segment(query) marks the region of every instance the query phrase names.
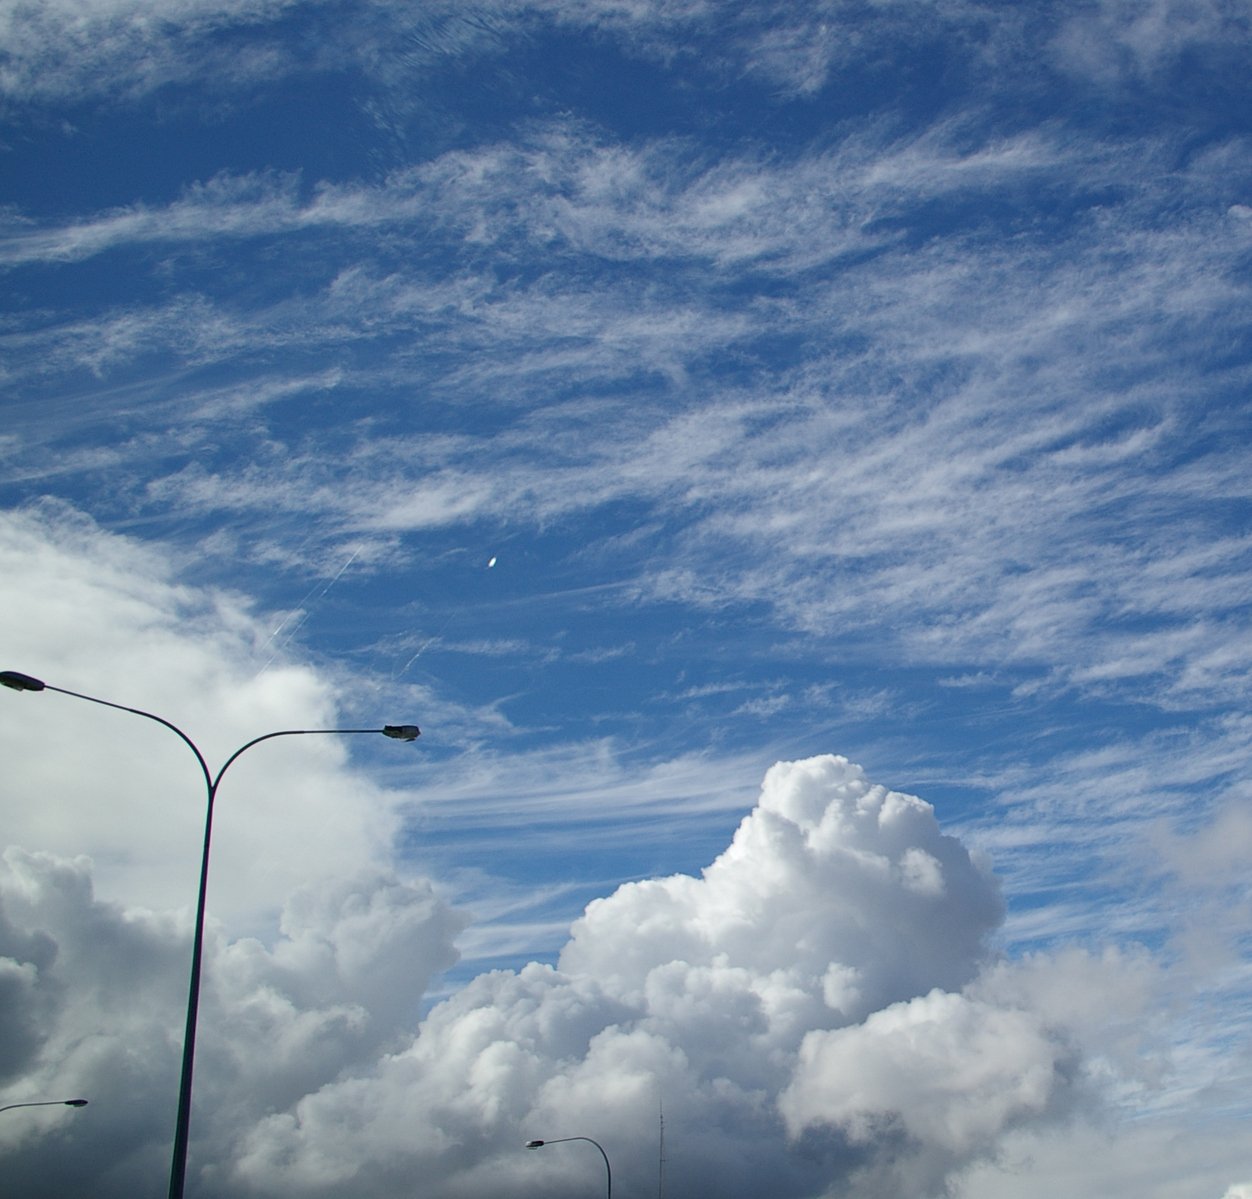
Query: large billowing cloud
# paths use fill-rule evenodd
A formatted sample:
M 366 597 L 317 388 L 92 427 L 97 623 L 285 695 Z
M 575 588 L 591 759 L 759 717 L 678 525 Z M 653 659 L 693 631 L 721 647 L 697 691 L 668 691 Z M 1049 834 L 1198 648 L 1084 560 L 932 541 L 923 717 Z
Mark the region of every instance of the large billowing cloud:
M 25 1143 L 26 1151 L 6 1163 L 7 1186 L 26 1196 L 80 1193 L 115 1196 L 151 1193 L 166 1169 L 177 1082 L 190 928 L 188 918 L 123 907 L 93 897 L 89 863 L 10 849 L 0 869 L 0 990 L 5 1000 L 0 1036 L 6 1102 L 72 1093 L 90 1096 L 90 1106 L 70 1120 L 10 1123 L 2 1130 L 9 1148 Z M 196 1078 L 196 1153 L 210 1177 L 264 1112 L 286 1108 L 348 1066 L 371 1058 L 416 1020 L 420 999 L 432 975 L 456 960 L 451 938 L 465 925 L 426 885 L 374 873 L 295 893 L 284 912 L 282 935 L 272 948 L 252 939 L 231 940 L 209 933 Z M 59 1140 L 71 1149 L 57 1156 Z
M 1005 1130 L 1069 1113 L 1084 1094 L 1088 1064 L 1083 1041 L 1108 1016 L 1074 1006 L 1064 981 L 1115 988 L 1119 1018 L 1133 1018 L 1147 981 L 1137 962 L 1083 956 L 1011 968 L 991 961 L 984 942 L 1001 917 L 995 882 L 956 840 L 942 835 L 929 804 L 870 783 L 859 768 L 838 756 L 775 765 L 729 848 L 697 878 L 682 875 L 631 884 L 592 904 L 574 927 L 557 966 L 487 974 L 433 1010 L 411 1043 L 365 1072 L 334 1082 L 257 1125 L 234 1166 L 234 1182 L 259 1195 L 385 1194 L 403 1177 L 421 1178 L 425 1194 L 574 1194 L 601 1167 L 596 1157 L 554 1148 L 538 1160 L 518 1153 L 523 1139 L 589 1135 L 610 1152 L 620 1193 L 643 1195 L 656 1189 L 660 1111 L 667 1127 L 666 1176 L 675 1193 L 737 1195 L 895 1194 L 904 1179 L 921 1194 L 994 1147 Z
M 432 978 L 453 963 L 465 919 L 404 863 L 391 798 L 342 755 L 258 765 L 222 826 L 222 870 L 215 874 L 196 1085 L 191 1194 L 379 1199 L 414 1190 L 437 1197 L 584 1193 L 602 1164 L 582 1143 L 523 1153 L 526 1138 L 595 1137 L 610 1153 L 619 1195 L 656 1191 L 660 1118 L 664 1111 L 666 1179 L 674 1194 L 876 1197 L 937 1191 L 1012 1135 L 1051 1127 L 1097 1094 L 1105 1079 L 1131 1079 L 1139 1068 L 1139 1019 L 1155 983 L 1146 959 L 1075 951 L 1009 962 L 992 950 L 1004 908 L 988 865 L 941 829 L 930 804 L 872 783 L 860 768 L 836 755 L 774 765 L 730 843 L 702 873 L 633 881 L 592 902 L 574 923 L 557 962 L 483 974 L 420 1016 Z M 0 880 L 0 1102 L 80 1092 L 93 1100 L 82 1112 L 37 1112 L 0 1127 L 14 1193 L 54 1196 L 88 1188 L 101 1199 L 151 1192 L 165 1171 L 177 1077 L 190 923 L 186 879 L 195 875 L 168 847 L 198 824 L 194 791 L 167 798 L 159 781 L 193 772 L 176 743 L 121 754 L 108 738 L 163 730 L 56 695 L 9 695 L 1 728 L 6 764 L 6 826 L 11 839 Z M 243 740 L 244 725 L 339 719 L 329 681 L 313 669 L 256 671 L 268 635 L 243 598 L 186 586 L 159 556 L 61 509 L 10 514 L 1 526 L 6 663 L 114 695 L 124 685 L 226 746 Z M 72 727 L 71 748 L 53 753 L 46 738 Z M 73 707 L 74 725 L 49 724 L 48 713 Z
M 1090 1059 L 1083 1037 L 1100 1018 L 1072 995 L 1113 997 L 1121 1018 L 1132 1019 L 1146 989 L 1138 963 L 1080 955 L 1010 967 L 989 957 L 984 941 L 1000 920 L 998 889 L 984 867 L 941 831 L 928 804 L 871 784 L 854 764 L 829 756 L 775 766 L 730 846 L 704 873 L 631 883 L 591 905 L 574 927 L 559 964 L 483 975 L 416 1024 L 416 1003 L 434 971 L 450 963 L 460 920 L 422 884 L 373 875 L 297 892 L 288 902 L 277 942 L 213 939 L 198 1082 L 195 1171 L 209 1194 L 385 1196 L 418 1177 L 425 1195 L 575 1193 L 600 1166 L 570 1146 L 522 1156 L 523 1138 L 592 1135 L 611 1153 L 620 1194 L 646 1194 L 655 1186 L 660 1111 L 668 1128 L 667 1177 L 675 1192 L 888 1195 L 905 1182 L 922 1193 L 994 1148 L 1004 1131 L 1066 1114 L 1081 1098 Z M 59 1086 L 92 1093 L 96 1107 L 48 1136 L 73 1137 L 74 1150 L 45 1186 L 101 1173 L 100 1195 L 137 1193 L 160 1166 L 167 1109 L 158 1097 L 173 1090 L 186 921 L 94 900 L 88 864 L 10 850 L 3 879 L 4 1059 L 26 1088 Z M 18 1161 L 38 1195 L 38 1141 Z

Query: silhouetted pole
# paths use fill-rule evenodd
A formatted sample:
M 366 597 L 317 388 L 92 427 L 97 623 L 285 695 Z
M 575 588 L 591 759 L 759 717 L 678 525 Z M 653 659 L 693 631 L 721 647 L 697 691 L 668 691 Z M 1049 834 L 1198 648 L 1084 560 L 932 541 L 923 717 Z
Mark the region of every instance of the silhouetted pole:
M 182 1199 L 185 1183 L 201 970 L 214 801 L 221 779 L 232 764 L 245 752 L 259 743 L 279 737 L 299 735 L 344 735 L 372 733 L 403 741 L 413 741 L 421 734 L 417 725 L 388 725 L 378 729 L 300 729 L 275 731 L 256 737 L 233 752 L 214 776 L 200 750 L 186 733 L 168 720 L 153 713 L 47 684 L 40 680 L 14 671 L 0 672 L 0 685 L 19 691 L 51 691 L 140 716 L 159 723 L 176 734 L 193 753 L 202 773 L 207 793 L 206 815 L 194 934 L 178 1105 L 169 1187 L 169 1199 Z

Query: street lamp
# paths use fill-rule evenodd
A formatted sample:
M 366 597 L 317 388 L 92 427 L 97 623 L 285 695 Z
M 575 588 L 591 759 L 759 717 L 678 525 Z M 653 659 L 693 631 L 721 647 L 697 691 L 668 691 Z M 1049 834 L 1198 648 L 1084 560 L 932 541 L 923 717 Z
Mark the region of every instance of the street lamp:
M 206 817 L 194 935 L 178 1106 L 169 1187 L 169 1199 L 181 1199 L 184 1193 L 189 1132 L 194 1061 L 213 811 L 218 786 L 229 767 L 245 752 L 261 742 L 279 737 L 299 735 L 343 735 L 377 733 L 396 740 L 412 742 L 421 734 L 417 725 L 389 725 L 376 729 L 296 729 L 271 732 L 252 739 L 233 752 L 213 776 L 201 751 L 186 733 L 168 720 L 153 713 L 50 685 L 37 678 L 14 671 L 2 671 L 0 675 L 0 685 L 19 691 L 41 692 L 47 690 L 144 717 L 162 725 L 176 734 L 194 754 L 203 776 L 207 792 Z
M 76 1108 L 80 1108 L 88 1105 L 88 1100 L 83 1098 L 65 1100 L 47 1101 L 31 1101 L 0 1106 L 0 1112 L 21 1108 L 44 1106 L 64 1106 Z
M 575 1141 L 585 1141 L 594 1145 L 599 1151 L 605 1162 L 607 1184 L 606 1199 L 611 1199 L 612 1189 L 612 1181 L 611 1168 L 607 1154 L 601 1145 L 591 1138 L 583 1136 L 577 1136 L 548 1140 L 537 1139 L 525 1142 L 525 1148 L 529 1150 L 536 1150 L 547 1145 Z

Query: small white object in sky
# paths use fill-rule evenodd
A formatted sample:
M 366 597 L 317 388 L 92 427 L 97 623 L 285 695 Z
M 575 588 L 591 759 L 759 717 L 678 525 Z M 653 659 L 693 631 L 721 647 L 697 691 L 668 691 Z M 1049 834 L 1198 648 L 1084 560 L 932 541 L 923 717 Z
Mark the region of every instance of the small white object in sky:
M 492 568 L 496 565 L 497 559 L 494 555 L 489 560 L 487 564 L 488 569 Z

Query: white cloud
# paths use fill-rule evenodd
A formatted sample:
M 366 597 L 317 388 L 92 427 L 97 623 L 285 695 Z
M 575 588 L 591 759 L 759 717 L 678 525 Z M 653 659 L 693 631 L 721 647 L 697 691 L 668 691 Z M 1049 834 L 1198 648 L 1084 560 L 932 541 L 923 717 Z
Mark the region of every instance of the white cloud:
M 232 297 L 194 296 L 6 333 L 14 383 L 114 370 L 157 353 L 238 373 L 240 396 L 283 394 L 272 359 L 286 349 L 332 356 L 386 344 L 387 370 L 323 366 L 346 413 L 359 393 L 383 392 L 407 407 L 414 392 L 493 405 L 493 436 L 461 429 L 380 435 L 378 421 L 289 434 L 258 405 L 245 432 L 217 386 L 161 413 L 103 460 L 68 457 L 47 431 L 13 437 L 11 454 L 24 474 L 62 477 L 69 461 L 106 470 L 138 508 L 230 516 L 229 554 L 274 560 L 291 553 L 282 512 L 315 544 L 369 539 L 386 560 L 403 534 L 503 520 L 532 527 L 625 500 L 674 533 L 670 554 L 639 556 L 634 594 L 718 606 L 762 602 L 793 629 L 875 638 L 901 661 L 973 663 L 983 670 L 1047 669 L 1052 684 L 1100 695 L 1131 686 L 1165 707 L 1240 698 L 1250 661 L 1243 629 L 1249 544 L 1216 508 L 1247 495 L 1236 427 L 1217 433 L 1225 396 L 1242 383 L 1212 366 L 1241 335 L 1243 285 L 1231 268 L 1246 248 L 1246 226 L 1209 201 L 1214 178 L 1243 170 L 1240 147 L 1225 147 L 1174 171 L 1165 141 L 1095 145 L 1057 128 L 981 139 L 957 119 L 894 143 L 864 127 L 823 153 L 767 161 L 744 152 L 710 163 L 673 139 L 621 144 L 570 121 L 533 127 L 518 142 L 461 149 L 372 185 L 324 185 L 302 200 L 291 179 L 222 176 L 162 208 L 114 211 L 57 229 L 18 229 L 9 251 L 52 257 L 187 238 L 210 246 L 250 236 L 279 240 L 322 268 L 322 285 L 249 313 Z M 1060 237 L 990 233 L 977 220 L 915 243 L 932 209 L 1041 187 L 1079 209 Z M 793 365 L 727 387 L 715 364 L 728 355 L 752 357 L 772 337 L 801 343 Z M 454 256 L 438 268 L 386 252 L 420 222 L 420 238 Z M 531 282 L 500 282 L 475 255 L 546 264 Z M 171 470 L 169 456 L 224 440 L 240 457 Z M 372 239 L 374 260 L 336 245 L 346 229 Z M 1094 207 L 1084 198 L 1113 189 L 1125 196 Z M 1189 218 L 1163 225 L 1159 213 L 1181 208 Z M 289 387 L 314 377 L 303 360 Z
M 520 29 L 671 71 L 718 142 L 602 130 L 581 122 L 571 76 L 535 93 L 509 141 L 465 116 L 452 152 L 384 174 L 398 147 L 361 146 L 372 183 L 233 170 L 94 212 L 5 217 L 0 253 L 29 303 L 4 326 L 5 478 L 29 496 L 42 482 L 111 523 L 178 540 L 180 561 L 53 505 L 0 516 L 0 665 L 171 715 L 218 761 L 260 728 L 427 719 L 426 645 L 492 659 L 492 679 L 576 657 L 557 589 L 511 606 L 506 637 L 428 627 L 418 560 L 463 536 L 509 533 L 492 585 L 511 585 L 531 531 L 609 569 L 587 594 L 625 666 L 692 664 L 746 610 L 737 662 L 771 655 L 769 684 L 709 662 L 657 684 L 718 721 L 735 758 L 681 744 L 669 762 L 646 763 L 649 712 L 628 752 L 619 712 L 577 713 L 600 727 L 572 746 L 525 728 L 513 697 L 438 704 L 443 769 L 415 774 L 426 749 L 326 738 L 266 744 L 231 769 L 218 812 L 196 1161 L 210 1192 L 374 1197 L 430 1179 L 433 1194 L 578 1193 L 600 1166 L 571 1147 L 521 1155 L 519 1140 L 586 1130 L 610 1142 L 623 1193 L 652 1193 L 657 1101 L 666 1099 L 673 1182 L 744 1194 L 1088 1193 L 1212 1199 L 1247 1173 L 1248 1016 L 1248 686 L 1245 384 L 1248 145 L 1209 142 L 1230 115 L 1213 101 L 1204 127 L 1114 137 L 1082 86 L 1134 84 L 1137 111 L 1188 113 L 1200 90 L 1244 83 L 1246 3 L 1106 0 L 1034 12 L 953 0 L 745 4 L 620 0 L 346 5 L 334 0 L 23 0 L 0 13 L 0 91 L 39 138 L 64 108 L 161 94 L 165 127 L 261 98 L 291 73 L 335 73 L 337 98 L 379 116 L 428 104 L 424 65 L 463 54 L 467 87 Z M 167 729 L 64 696 L 0 694 L 6 857 L 0 892 L 0 1077 L 8 1095 L 89 1090 L 86 1112 L 0 1125 L 28 1192 L 142 1194 L 162 1171 L 203 800 L 194 762 Z M 798 728 L 796 756 L 873 728 L 903 743 L 929 704 L 931 746 L 901 755 L 927 781 L 939 753 L 987 793 L 957 840 L 920 801 L 885 791 L 841 759 L 811 758 L 771 770 L 759 804 L 720 854 L 764 764 L 754 746 Z M 319 667 L 295 660 L 310 609 L 349 560 L 364 604 Z M 558 965 L 482 975 L 417 1019 L 458 938 L 465 955 L 543 953 Z M 563 864 L 537 888 L 459 860 L 484 834 Z M 269 618 L 244 594 L 187 581 L 314 564 L 307 578 L 266 579 L 288 610 Z M 401 860 L 420 839 L 424 866 L 489 921 L 472 932 Z M 663 600 L 685 604 L 682 649 L 659 652 L 637 633 Z M 777 656 L 848 680 L 807 698 Z M 991 852 L 1013 903 L 1006 923 L 973 843 Z M 407 145 L 447 145 L 436 104 Z M 937 666 L 953 685 L 943 698 L 910 683 Z M 524 602 L 553 608 L 542 634 L 519 618 Z M 1083 81 L 1064 96 L 1044 76 L 1058 64 Z M 96 305 L 102 271 L 131 285 Z M 697 826 L 707 871 L 687 876 Z M 910 70 L 876 91 L 907 46 Z M 1053 120 L 1019 132 L 1041 100 Z M 992 711 L 999 687 L 1022 720 Z
M 253 84 L 288 59 L 277 47 L 249 46 L 229 56 L 214 44 L 214 34 L 226 26 L 267 24 L 292 6 L 292 0 L 53 0 L 38 5 L 8 4 L 0 22 L 0 43 L 7 55 L 0 77 L 0 89 L 14 100 L 43 102 L 66 97 L 98 96 L 133 98 L 169 82 L 192 78 L 211 79 L 216 69 L 221 83 Z
M 946 124 L 891 144 L 876 130 L 849 137 L 834 150 L 782 163 L 744 152 L 709 164 L 692 143 L 664 138 L 632 147 L 611 142 L 574 122 L 555 122 L 532 129 L 524 140 L 450 151 L 429 162 L 395 171 L 378 184 L 318 182 L 302 197 L 299 177 L 274 172 L 219 175 L 187 186 L 177 199 L 159 208 L 137 203 L 57 226 L 41 227 L 10 214 L 0 260 L 9 265 L 82 260 L 118 247 L 295 235 L 403 224 L 463 237 L 471 248 L 529 245 L 548 254 L 589 254 L 611 261 L 669 260 L 680 263 L 708 263 L 722 270 L 750 266 L 777 276 L 895 245 L 899 234 L 870 231 L 875 222 L 898 220 L 910 202 L 1041 179 L 1063 167 L 1069 184 L 1108 173 L 1107 153 L 1034 132 L 969 148 L 959 123 Z M 429 303 L 414 286 L 391 279 L 391 302 Z M 341 298 L 359 297 L 359 272 L 349 269 L 335 284 Z
M 1228 45 L 1246 45 L 1249 19 L 1244 6 L 1213 0 L 1150 0 L 1146 3 L 1131 3 L 1126 0 L 1100 0 L 1095 4 L 1064 16 L 1059 24 L 1050 50 L 1063 68 L 1102 84 L 1120 83 L 1159 75 L 1186 53 L 1213 54 Z
M 752 1195 L 771 1177 L 777 1194 L 812 1193 L 834 1184 L 848 1194 L 875 1195 L 887 1161 L 907 1160 L 919 1184 L 934 1186 L 950 1171 L 991 1150 L 1004 1128 L 1063 1110 L 1074 1094 L 1064 1075 L 1077 1056 L 1057 1003 L 1035 1009 L 1004 980 L 975 983 L 986 961 L 981 939 L 995 926 L 1000 908 L 994 886 L 957 843 L 940 834 L 928 804 L 870 785 L 861 771 L 840 758 L 776 765 L 730 847 L 699 877 L 677 876 L 631 884 L 592 904 L 573 928 L 558 965 L 485 975 L 434 1009 L 411 1045 L 361 1077 L 329 1085 L 255 1131 L 239 1164 L 240 1175 L 262 1195 L 348 1187 L 365 1195 L 383 1187 L 389 1172 L 377 1163 L 402 1159 L 438 1194 L 465 1195 L 476 1185 L 520 1196 L 541 1170 L 551 1187 L 566 1173 L 585 1178 L 594 1165 L 545 1156 L 541 1164 L 517 1158 L 518 1143 L 528 1136 L 591 1135 L 607 1145 L 626 1193 L 645 1193 L 660 1100 L 672 1138 L 668 1176 L 674 1186 Z M 925 852 L 947 881 L 944 893 L 919 895 L 910 885 L 910 857 Z M 833 1142 L 790 1144 L 782 1118 L 844 1132 Z M 860 1119 L 845 1121 L 831 1090 L 857 1078 L 875 1090 L 858 1094 Z M 846 1045 L 858 1074 L 822 1068 L 835 1043 Z M 913 1149 L 903 1152 L 896 1121 L 908 1128 Z
M 835 1 L 800 9 L 771 0 L 749 5 L 718 0 L 582 0 L 483 0 L 471 14 L 454 3 L 406 4 L 378 2 L 367 10 L 316 0 L 49 0 L 39 5 L 10 5 L 0 17 L 0 46 L 6 55 L 0 90 L 17 102 L 38 104 L 84 98 L 132 101 L 170 84 L 199 84 L 220 97 L 246 93 L 288 74 L 351 69 L 388 91 L 390 106 L 410 104 L 413 70 L 449 58 L 495 55 L 506 35 L 556 22 L 587 36 L 610 37 L 628 53 L 667 63 L 677 55 L 715 84 L 750 77 L 786 99 L 809 99 L 822 93 L 841 68 L 882 55 L 917 53 L 945 37 L 958 46 L 969 70 L 1034 74 L 1042 61 L 1101 85 L 1160 73 L 1188 49 L 1240 46 L 1248 22 L 1239 5 L 1212 0 L 1154 0 L 1149 4 L 1107 0 L 1081 9 L 1024 14 L 965 0 L 888 0 L 867 8 Z M 285 35 L 283 21 L 299 11 L 328 30 L 316 53 Z M 242 29 L 250 34 L 246 42 L 228 35 Z
M 977 1166 L 963 1177 L 959 1193 L 963 1199 L 1002 1199 L 1007 1194 L 1017 1199 L 1043 1199 L 1060 1194 L 1134 1195 L 1135 1199 L 1224 1199 L 1230 1176 L 1239 1177 L 1247 1159 L 1246 1130 L 1237 1116 L 1208 1127 L 1177 1125 L 1147 1118 L 1115 1130 L 1104 1121 L 1080 1122 L 1042 1134 L 1032 1130 L 1009 1134 L 998 1161 Z
M 1019 1011 L 999 1010 L 960 995 L 938 992 L 874 1013 L 857 1029 L 807 1034 L 795 1076 L 779 1103 L 793 1134 L 819 1124 L 840 1128 L 855 1146 L 871 1143 L 895 1133 L 959 1159 L 992 1148 L 1005 1128 L 1015 1122 L 1039 1117 L 1047 1110 L 1067 1062 L 1037 1016 Z
M 177 724 L 199 745 L 213 773 L 237 747 L 263 732 L 287 728 L 379 727 L 384 723 L 417 723 L 411 714 L 377 713 L 375 695 L 358 698 L 346 720 L 331 680 L 303 667 L 277 662 L 261 673 L 259 652 L 270 630 L 239 595 L 184 586 L 160 554 L 126 538 L 109 535 L 78 514 L 54 505 L 0 516 L 0 604 L 8 615 L 0 639 L 4 667 L 34 675 L 55 686 L 155 713 Z M 205 782 L 195 758 L 174 734 L 151 721 L 52 693 L 5 692 L 0 738 L 7 767 L 6 832 L 11 841 L 72 857 L 88 851 L 94 859 L 97 884 L 106 898 L 164 908 L 191 904 L 205 816 Z M 349 767 L 348 737 L 280 738 L 249 752 L 224 777 L 217 801 L 214 838 L 214 910 L 220 917 L 268 926 L 286 894 L 301 881 L 341 874 L 386 859 L 397 822 L 390 799 Z M 400 754 L 414 747 L 388 742 Z
M 11 1163 L 10 1185 L 28 1195 L 52 1194 L 73 1181 L 103 1196 L 150 1191 L 157 1176 L 176 1082 L 189 950 L 190 920 L 100 901 L 92 895 L 89 863 L 9 849 L 0 878 L 0 977 L 22 976 L 22 988 L 7 987 L 14 1004 L 1 1032 L 7 1095 L 75 1093 L 91 1098 L 83 1122 L 56 1130 L 73 1138 L 73 1152 L 59 1178 L 50 1181 L 39 1153 Z M 209 929 L 197 1061 L 196 1153 L 209 1163 L 230 1156 L 231 1146 L 257 1112 L 286 1107 L 354 1062 L 377 1053 L 414 1020 L 430 977 L 456 959 L 451 940 L 465 922 L 433 897 L 428 886 L 364 872 L 294 894 L 284 914 L 283 932 L 271 950 L 254 940 L 227 941 Z M 11 1141 L 23 1131 L 5 1126 Z
M 417 1174 L 434 1198 L 584 1189 L 599 1164 L 559 1149 L 521 1156 L 525 1138 L 593 1135 L 609 1148 L 623 1195 L 653 1190 L 658 1106 L 665 1102 L 670 1185 L 731 1195 L 841 1193 L 860 1199 L 988 1179 L 1005 1147 L 1042 1143 L 1073 1113 L 1177 1103 L 1187 1087 L 1225 1085 L 1204 1038 L 1166 1028 L 1160 996 L 1185 1001 L 1185 978 L 1165 982 L 1148 954 L 1067 950 L 1004 961 L 989 947 L 1004 915 L 997 887 L 982 860 L 941 829 L 929 804 L 873 784 L 859 768 L 833 755 L 774 765 L 730 843 L 703 872 L 632 881 L 591 903 L 569 931 L 557 964 L 482 974 L 419 1018 L 432 978 L 452 963 L 465 918 L 396 866 L 386 796 L 333 753 L 303 768 L 294 757 L 241 783 L 235 794 L 258 798 L 221 809 L 221 869 L 213 878 L 192 1163 L 206 1187 L 244 1196 L 385 1196 Z M 93 733 L 94 709 L 76 707 L 73 728 L 91 757 L 38 752 L 49 729 L 41 706 L 67 697 L 9 694 L 0 731 L 11 781 L 4 818 L 15 839 L 0 877 L 0 1058 L 6 1097 L 81 1091 L 93 1100 L 74 1120 L 4 1126 L 12 1177 L 33 1197 L 91 1183 L 102 1199 L 144 1191 L 163 1174 L 186 974 L 189 864 L 168 863 L 169 804 L 158 801 L 122 830 L 93 810 L 138 804 L 186 767 L 176 744 L 129 760 L 124 785 L 82 788 L 90 763 L 117 753 L 121 727 Z M 58 509 L 7 514 L 2 527 L 11 664 L 114 694 L 121 683 L 227 746 L 249 724 L 300 708 L 334 714 L 327 678 L 307 668 L 247 676 L 266 631 L 240 598 L 188 587 L 159 555 Z M 508 808 L 537 840 L 579 806 L 580 778 L 607 777 L 600 805 L 644 815 L 661 791 L 717 811 L 735 785 L 696 755 L 645 778 L 626 774 L 602 745 L 585 761 L 560 754 L 518 759 L 511 788 L 505 756 L 475 777 L 455 772 L 424 801 L 491 822 Z M 291 811 L 321 813 L 311 830 L 292 823 Z
M 838 759 L 817 759 L 777 766 L 767 775 L 757 812 L 740 826 L 731 845 L 699 880 L 683 875 L 624 886 L 610 899 L 595 902 L 575 925 L 561 959 L 561 967 L 608 981 L 617 995 L 638 996 L 659 960 L 713 967 L 724 961 L 761 975 L 790 970 L 802 992 L 813 994 L 833 962 L 856 972 L 861 1014 L 934 985 L 958 987 L 972 974 L 985 935 L 997 924 L 1001 910 L 994 887 L 956 842 L 941 837 L 928 804 L 870 786 L 859 771 Z M 944 883 L 943 893 L 919 896 L 912 882 L 918 854 L 925 854 Z M 648 929 L 649 937 L 631 948 L 631 929 Z M 894 926 L 898 933 L 880 944 L 878 929 Z

